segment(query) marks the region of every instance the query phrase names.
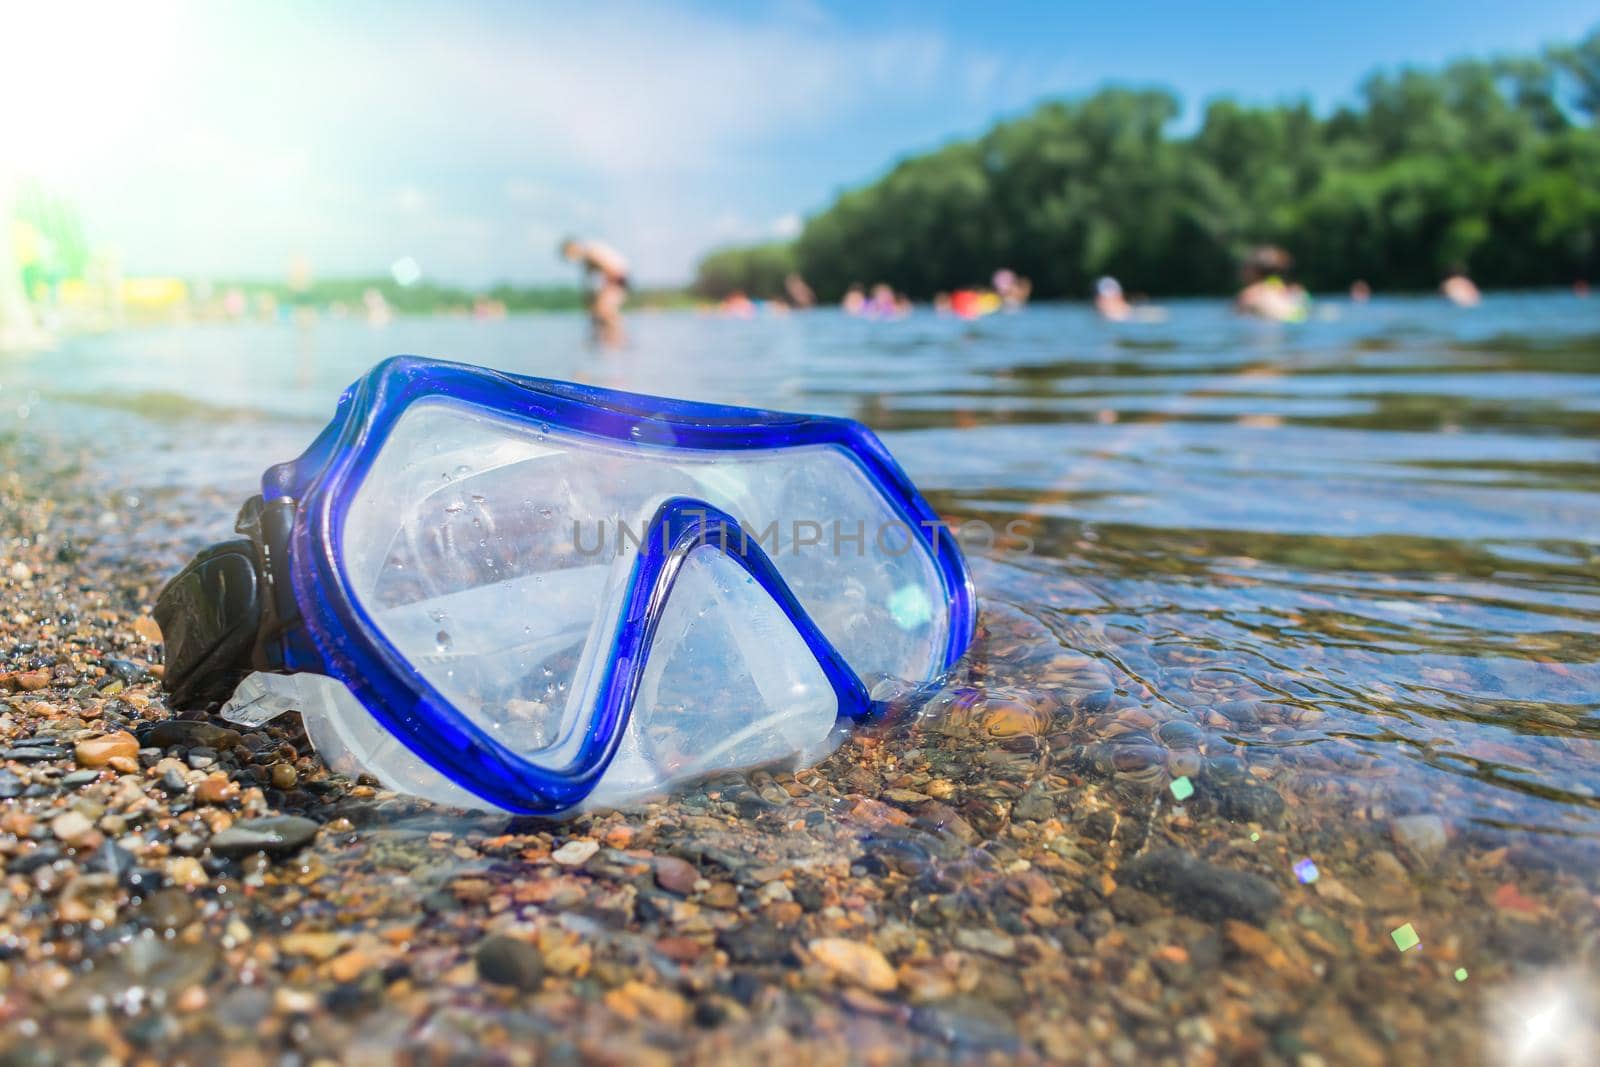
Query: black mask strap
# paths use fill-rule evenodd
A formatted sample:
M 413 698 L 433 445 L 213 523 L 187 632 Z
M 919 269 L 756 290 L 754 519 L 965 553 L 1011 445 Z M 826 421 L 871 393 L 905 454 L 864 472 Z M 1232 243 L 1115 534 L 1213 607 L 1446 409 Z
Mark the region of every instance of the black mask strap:
M 276 547 L 280 553 L 293 513 L 292 501 L 277 502 L 267 509 L 258 495 L 242 507 L 236 528 L 250 537 L 223 542 L 205 549 L 162 589 L 153 614 L 161 629 L 165 652 L 164 684 L 172 707 L 183 709 L 210 705 L 226 700 L 243 677 L 255 670 L 282 670 L 282 637 L 286 628 L 281 619 L 271 571 Z M 282 536 L 268 537 L 269 530 Z

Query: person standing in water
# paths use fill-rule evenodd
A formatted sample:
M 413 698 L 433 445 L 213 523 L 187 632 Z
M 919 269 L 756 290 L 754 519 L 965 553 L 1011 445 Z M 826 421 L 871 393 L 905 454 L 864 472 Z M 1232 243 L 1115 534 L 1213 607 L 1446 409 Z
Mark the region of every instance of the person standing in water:
M 1292 259 L 1286 251 L 1275 246 L 1261 246 L 1251 251 L 1244 264 L 1242 272 L 1245 285 L 1236 298 L 1235 308 L 1241 314 L 1282 322 L 1302 322 L 1308 317 L 1309 297 L 1304 287 L 1285 280 L 1292 266 Z
M 1132 314 L 1132 308 L 1125 296 L 1122 288 L 1117 279 L 1108 275 L 1100 278 L 1096 281 L 1094 302 L 1096 310 L 1101 317 L 1109 321 L 1118 322 L 1126 321 Z
M 1451 271 L 1441 284 L 1440 289 L 1444 296 L 1458 307 L 1469 308 L 1477 306 L 1481 300 L 1481 294 L 1478 288 L 1465 273 L 1464 269 L 1458 266 Z
M 629 290 L 628 267 L 626 259 L 614 249 L 600 241 L 582 241 L 568 237 L 560 246 L 561 255 L 569 261 L 579 263 L 584 269 L 585 300 L 596 341 L 605 347 L 619 346 L 623 339 L 621 311 Z

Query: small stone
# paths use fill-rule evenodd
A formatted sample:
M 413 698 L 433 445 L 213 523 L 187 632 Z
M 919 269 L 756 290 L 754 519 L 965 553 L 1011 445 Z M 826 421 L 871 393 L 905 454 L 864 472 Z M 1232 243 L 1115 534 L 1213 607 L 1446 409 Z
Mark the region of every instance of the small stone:
M 197 914 L 196 908 L 184 890 L 169 886 L 148 895 L 137 908 L 136 913 L 143 924 L 155 930 L 178 930 L 192 922 Z
M 121 756 L 136 760 L 139 756 L 139 742 L 134 740 L 133 735 L 120 730 L 113 734 L 105 734 L 78 742 L 73 748 L 72 753 L 77 758 L 79 767 L 105 767 L 114 757 Z
M 1393 818 L 1390 823 L 1390 831 L 1395 843 L 1421 863 L 1431 864 L 1438 860 L 1447 845 L 1446 825 L 1441 817 L 1429 814 L 1414 814 Z
M 296 816 L 271 816 L 241 820 L 211 838 L 210 847 L 214 853 L 231 858 L 246 856 L 259 851 L 274 855 L 287 855 L 298 851 L 312 840 L 320 828 L 319 824 L 309 819 Z
M 298 784 L 298 773 L 292 764 L 285 762 L 281 762 L 273 765 L 270 774 L 270 780 L 274 787 L 285 791 L 292 790 Z
M 974 1049 L 984 1048 L 1014 1052 L 1019 1044 L 1015 1022 L 1001 1009 L 987 1001 L 973 997 L 955 996 L 920 1005 L 912 1012 L 910 1024 L 914 1030 L 930 1035 L 950 1047 Z
M 985 732 L 994 737 L 1009 737 L 1043 733 L 1049 728 L 1050 717 L 1045 711 L 1017 700 L 1007 699 L 995 699 L 991 697 L 984 702 L 981 723 Z
M 62 786 L 69 789 L 76 788 L 98 780 L 100 776 L 99 770 L 86 769 L 64 775 L 59 781 Z
M 132 628 L 137 635 L 148 643 L 153 644 L 160 644 L 163 640 L 161 631 L 156 621 L 151 616 L 141 616 L 133 622 Z
M 80 842 L 94 830 L 93 823 L 82 814 L 76 811 L 67 811 L 51 820 L 50 827 L 56 838 L 70 845 Z
M 763 920 L 721 931 L 717 937 L 717 943 L 728 955 L 729 959 L 737 964 L 773 964 L 788 963 L 792 958 L 791 937 L 772 923 Z
M 1015 938 L 995 930 L 966 928 L 956 931 L 954 938 L 955 945 L 962 949 L 1004 959 L 1014 957 L 1016 950 Z
M 273 1007 L 278 1013 L 291 1015 L 298 1014 L 313 1014 L 319 1006 L 319 999 L 313 992 L 291 989 L 287 987 L 280 987 L 273 993 Z
M 808 949 L 814 959 L 837 977 L 876 992 L 890 992 L 898 986 L 898 980 L 893 968 L 878 949 L 864 943 L 842 938 L 821 938 L 809 942 Z
M 203 886 L 209 884 L 209 878 L 199 861 L 193 857 L 181 856 L 172 858 L 167 862 L 166 871 L 168 877 L 175 885 L 187 888 Z
M 691 1010 L 688 1001 L 676 992 L 630 979 L 622 985 L 608 992 L 603 999 L 607 1008 L 626 1019 L 633 1020 L 644 1017 L 668 1026 L 681 1026 L 688 1020 Z
M 24 762 L 41 762 L 65 758 L 69 754 L 67 749 L 53 744 L 19 745 L 0 752 L 0 758 Z
M 171 794 L 182 794 L 188 791 L 188 784 L 180 770 L 170 766 L 164 773 L 161 780 L 162 788 Z
M 657 884 L 668 891 L 681 896 L 688 896 L 694 891 L 694 887 L 700 876 L 698 869 L 693 865 L 682 859 L 670 856 L 656 856 L 654 862 L 654 876 Z
M 332 959 L 327 965 L 327 972 L 336 982 L 347 983 L 354 981 L 373 968 L 376 962 L 370 953 L 358 946 L 349 950 Z
M 53 864 L 63 857 L 59 846 L 51 843 L 43 843 L 8 860 L 4 872 L 9 875 L 28 875 L 41 868 Z
M 1119 873 L 1119 879 L 1146 891 L 1165 898 L 1177 909 L 1197 918 L 1215 921 L 1230 918 L 1245 920 L 1262 926 L 1280 904 L 1281 896 L 1276 887 L 1257 875 L 1218 867 L 1177 848 L 1158 848 L 1126 864 Z
M 173 747 L 189 748 L 196 747 L 205 747 L 220 751 L 232 748 L 240 743 L 241 735 L 238 731 L 204 722 L 183 720 L 166 720 L 141 727 L 136 733 L 142 745 L 162 749 Z
M 1286 805 L 1276 790 L 1268 786 L 1240 782 L 1227 784 L 1217 792 L 1215 799 L 1217 809 L 1223 817 L 1237 823 L 1256 824 L 1275 829 L 1282 824 Z
M 132 685 L 141 680 L 146 673 L 144 669 L 137 664 L 129 660 L 115 657 L 109 657 L 101 661 L 101 665 L 106 668 L 109 676 L 126 685 Z
M 229 803 L 238 797 L 240 790 L 238 783 L 231 781 L 224 773 L 216 772 L 208 776 L 194 787 L 194 798 L 200 803 L 218 805 Z
M 479 975 L 484 981 L 525 991 L 537 990 L 543 981 L 545 969 L 543 957 L 535 946 L 520 939 L 504 935 L 495 935 L 481 941 L 473 957 Z
M 25 692 L 33 692 L 41 690 L 49 685 L 51 678 L 49 670 L 45 669 L 38 669 L 32 671 L 18 672 L 15 678 L 18 687 Z
M 108 839 L 94 853 L 84 866 L 88 871 L 111 874 L 118 882 L 128 880 L 137 864 L 135 855 L 114 841 Z
M 0 767 L 0 799 L 12 799 L 20 795 L 26 787 L 26 783 L 15 774 Z
M 599 850 L 598 842 L 588 839 L 575 839 L 565 844 L 551 853 L 551 860 L 564 866 L 581 866 L 594 856 Z
M 286 934 L 280 938 L 278 944 L 280 950 L 291 955 L 306 956 L 318 962 L 330 960 L 344 949 L 349 939 L 342 933 L 331 931 L 304 930 Z

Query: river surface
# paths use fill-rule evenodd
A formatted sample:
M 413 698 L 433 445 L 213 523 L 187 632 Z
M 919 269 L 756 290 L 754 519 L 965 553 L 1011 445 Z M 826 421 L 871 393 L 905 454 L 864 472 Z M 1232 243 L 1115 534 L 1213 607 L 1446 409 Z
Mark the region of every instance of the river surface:
M 376 328 L 355 320 L 130 329 L 0 364 L 0 429 L 81 444 L 106 494 L 100 532 L 169 571 L 200 543 L 223 534 L 265 465 L 297 455 L 328 416 L 340 391 L 381 357 L 408 352 L 642 392 L 850 416 L 873 426 L 943 516 L 1023 530 L 1026 544 L 967 539 L 986 625 L 967 682 L 1019 693 L 1090 674 L 1138 712 L 1127 727 L 1082 726 L 1073 759 L 1017 779 L 1008 803 L 1039 781 L 1056 788 L 1157 762 L 1160 778 L 1138 804 L 1172 804 L 1165 787 L 1190 763 L 1162 760 L 1161 746 L 1197 747 L 1193 785 L 1242 776 L 1274 787 L 1299 831 L 1284 860 L 1310 858 L 1349 825 L 1369 826 L 1421 884 L 1421 904 L 1463 864 L 1486 890 L 1452 889 L 1439 908 L 1518 907 L 1489 866 L 1544 857 L 1554 895 L 1600 879 L 1600 301 L 1563 294 L 1494 294 L 1473 311 L 1425 298 L 1322 303 L 1311 322 L 1284 326 L 1238 319 L 1220 302 L 1173 302 L 1164 322 L 1106 324 L 1082 307 L 1043 306 L 966 323 L 922 311 L 901 322 L 862 321 L 829 311 L 741 321 L 687 313 L 634 314 L 624 350 L 595 351 L 576 316 L 404 319 Z M 1481 945 L 1490 973 L 1511 984 L 1519 951 L 1546 966 L 1590 951 L 1525 945 L 1495 928 L 1451 944 L 1451 968 Z M 1227 801 L 1220 810 L 1241 828 L 1282 825 L 1279 814 Z M 971 783 L 989 772 L 974 762 L 946 776 Z M 1390 918 L 1369 916 L 1371 938 L 1383 943 Z M 1448 914 L 1435 916 L 1431 938 L 1444 942 Z M 835 759 L 821 770 L 842 777 L 849 766 Z

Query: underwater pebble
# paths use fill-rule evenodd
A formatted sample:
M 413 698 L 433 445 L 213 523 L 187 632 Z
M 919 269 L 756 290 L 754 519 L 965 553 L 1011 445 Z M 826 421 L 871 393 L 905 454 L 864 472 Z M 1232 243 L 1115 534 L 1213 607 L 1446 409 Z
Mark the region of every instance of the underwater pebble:
M 214 853 L 228 857 L 246 856 L 259 851 L 274 855 L 286 855 L 300 850 L 314 838 L 320 828 L 319 824 L 311 820 L 295 816 L 270 816 L 240 820 L 211 838 L 209 844 Z
M 1243 919 L 1261 926 L 1279 907 L 1281 895 L 1276 887 L 1257 875 L 1216 866 L 1177 848 L 1159 848 L 1135 859 L 1120 869 L 1119 878 L 1134 886 L 1164 898 L 1182 912 L 1204 920 Z
M 508 936 L 498 935 L 487 938 L 480 943 L 474 954 L 474 960 L 478 973 L 485 981 L 526 991 L 537 990 L 544 979 L 545 967 L 543 956 L 535 946 L 523 940 Z
M 655 881 L 664 889 L 682 896 L 687 896 L 692 892 L 701 875 L 697 868 L 680 858 L 669 856 L 656 856 L 653 863 Z
M 875 992 L 888 992 L 897 988 L 898 982 L 894 969 L 876 948 L 856 941 L 840 938 L 821 938 L 809 942 L 807 948 L 812 957 L 835 976 Z
M 551 859 L 558 864 L 565 866 L 580 866 L 596 855 L 600 846 L 595 840 L 579 839 L 567 843 L 551 853 Z

